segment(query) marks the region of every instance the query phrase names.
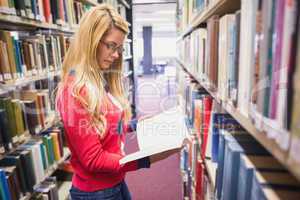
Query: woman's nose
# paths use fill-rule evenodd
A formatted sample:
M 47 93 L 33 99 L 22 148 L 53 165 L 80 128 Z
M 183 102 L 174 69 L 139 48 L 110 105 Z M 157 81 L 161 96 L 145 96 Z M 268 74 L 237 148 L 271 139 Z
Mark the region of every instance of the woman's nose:
M 112 57 L 115 59 L 119 58 L 120 55 L 119 55 L 118 51 L 114 51 L 112 54 Z

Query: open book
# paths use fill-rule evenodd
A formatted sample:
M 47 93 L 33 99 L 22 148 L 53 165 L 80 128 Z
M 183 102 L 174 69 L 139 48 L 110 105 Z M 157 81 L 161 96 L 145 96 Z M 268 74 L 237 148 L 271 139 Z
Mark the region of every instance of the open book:
M 178 106 L 165 111 L 159 114 L 147 119 L 138 122 L 137 127 L 137 136 L 139 151 L 125 156 L 125 157 L 120 160 L 120 164 L 124 164 L 128 162 L 156 154 L 158 154 L 170 150 L 181 148 L 188 137 L 188 130 L 186 126 L 185 119 L 182 108 Z

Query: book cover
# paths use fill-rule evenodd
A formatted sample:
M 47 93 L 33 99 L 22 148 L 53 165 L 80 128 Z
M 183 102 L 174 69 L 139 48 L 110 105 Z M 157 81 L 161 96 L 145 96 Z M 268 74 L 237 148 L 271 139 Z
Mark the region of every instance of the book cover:
M 219 27 L 219 17 L 217 16 L 213 16 L 208 20 L 208 24 L 207 47 L 208 47 L 207 51 L 205 72 L 213 85 L 214 89 L 218 87 L 218 47 Z
M 36 179 L 34 171 L 33 163 L 30 151 L 28 150 L 18 150 L 10 154 L 10 156 L 20 156 L 21 165 L 24 172 L 24 177 L 26 184 L 26 190 L 30 192 L 34 191 L 33 190 L 33 187 L 36 183 Z M 25 167 L 22 166 L 27 166 Z
M 25 172 L 22 166 L 21 162 L 20 158 L 21 159 L 19 155 L 13 155 L 7 154 L 0 162 L 0 166 L 14 166 L 16 167 L 16 171 L 17 177 L 19 182 L 20 190 L 23 194 L 25 194 L 27 190 L 26 186 L 25 177 Z
M 9 189 L 8 183 L 6 178 L 5 171 L 2 169 L 0 169 L 0 181 L 1 195 L 3 199 L 7 200 L 11 200 L 11 195 Z
M 255 19 L 255 12 L 257 8 L 258 0 L 241 0 L 241 20 L 240 31 L 241 29 L 240 36 L 240 46 L 239 50 L 240 54 L 239 61 L 239 66 L 243 66 L 239 68 L 238 85 L 238 109 L 242 115 L 249 118 L 249 107 L 250 99 L 251 85 L 251 81 L 249 75 L 253 74 L 254 60 L 254 44 L 256 20 Z
M 10 129 L 9 125 L 6 111 L 4 109 L 0 109 L 0 129 L 1 137 L 2 137 L 5 149 L 8 151 L 12 148 L 12 135 L 10 133 Z

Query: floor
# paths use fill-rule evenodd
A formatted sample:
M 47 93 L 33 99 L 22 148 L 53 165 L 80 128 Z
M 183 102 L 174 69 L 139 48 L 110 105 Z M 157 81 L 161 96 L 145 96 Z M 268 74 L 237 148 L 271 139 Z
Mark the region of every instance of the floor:
M 168 158 L 152 165 L 150 169 L 141 169 L 137 171 L 127 173 L 126 180 L 132 196 L 133 200 L 151 200 L 155 199 L 160 200 L 182 200 L 182 185 L 180 173 L 180 158 L 178 153 Z M 176 105 L 176 86 L 174 82 L 174 73 L 170 73 L 161 75 L 138 77 L 138 102 L 137 110 L 139 116 L 148 115 L 153 113 L 157 113 L 163 110 Z M 137 150 L 137 142 L 134 134 L 127 137 L 126 150 L 127 153 L 133 152 Z M 169 71 L 172 71 L 171 67 Z

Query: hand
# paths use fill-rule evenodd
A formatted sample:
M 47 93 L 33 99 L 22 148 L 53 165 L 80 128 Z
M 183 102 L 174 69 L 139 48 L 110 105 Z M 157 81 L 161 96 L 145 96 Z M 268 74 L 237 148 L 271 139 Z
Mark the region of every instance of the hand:
M 165 159 L 174 154 L 180 152 L 181 148 L 177 148 L 179 149 L 175 149 L 167 151 L 157 154 L 150 156 L 150 163 L 152 164 L 161 160 Z

